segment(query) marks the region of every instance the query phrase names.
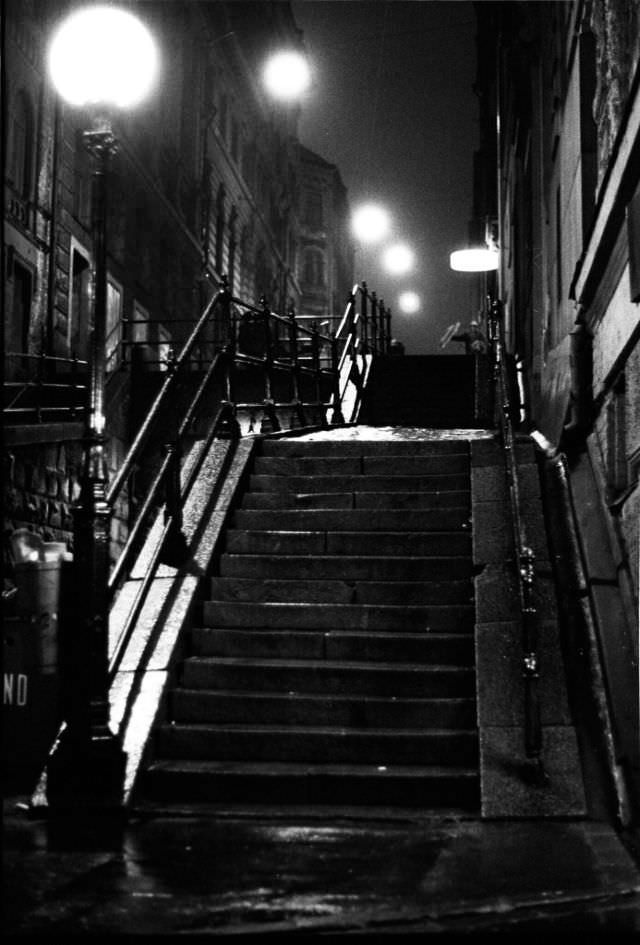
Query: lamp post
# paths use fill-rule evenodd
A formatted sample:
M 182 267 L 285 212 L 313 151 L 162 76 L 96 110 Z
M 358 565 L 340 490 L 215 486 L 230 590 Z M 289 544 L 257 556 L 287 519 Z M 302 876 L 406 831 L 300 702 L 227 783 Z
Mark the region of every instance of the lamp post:
M 109 599 L 108 590 L 111 511 L 107 498 L 107 474 L 105 422 L 107 287 L 107 205 L 109 164 L 118 147 L 110 118 L 115 111 L 135 105 L 147 95 L 158 69 L 154 40 L 140 21 L 129 12 L 112 6 L 91 6 L 77 10 L 64 20 L 52 37 L 48 58 L 50 76 L 58 93 L 69 105 L 86 108 L 92 116 L 91 127 L 83 133 L 83 141 L 93 160 L 91 199 L 93 323 L 91 337 L 89 391 L 83 443 L 84 448 L 80 500 L 74 510 L 74 580 L 75 602 L 63 643 L 66 656 L 63 683 L 63 713 L 66 726 L 47 766 L 47 799 L 51 809 L 118 809 L 122 804 L 126 758 L 118 735 L 110 727 L 108 662 Z

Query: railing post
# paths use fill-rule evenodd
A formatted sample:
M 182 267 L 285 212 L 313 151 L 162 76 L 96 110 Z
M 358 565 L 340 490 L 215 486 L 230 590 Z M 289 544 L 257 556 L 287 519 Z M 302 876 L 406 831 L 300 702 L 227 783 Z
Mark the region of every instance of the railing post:
M 333 388 L 333 395 L 332 399 L 333 405 L 331 423 L 336 424 L 344 423 L 340 393 L 339 358 L 338 347 L 338 343 L 335 332 L 332 332 L 331 339 L 332 384 Z
M 391 309 L 387 307 L 385 316 L 386 318 L 386 337 L 387 345 L 386 349 L 384 353 L 389 354 L 391 350 Z
M 313 322 L 311 326 L 311 344 L 312 368 L 314 376 L 316 396 L 316 401 L 320 414 L 320 425 L 324 427 L 327 425 L 322 395 L 320 356 L 319 333 L 317 323 Z
M 385 327 L 386 325 L 384 299 L 380 297 L 378 305 L 379 317 L 379 353 L 383 356 L 386 352 Z
M 220 439 L 238 439 L 241 433 L 236 413 L 235 370 L 235 360 L 237 344 L 237 319 L 232 312 L 231 303 L 231 295 L 226 277 L 221 280 L 222 289 L 218 301 L 218 305 L 220 309 L 220 323 L 222 327 L 226 327 L 226 341 L 223 346 L 225 397 L 220 406 L 221 416 L 217 434 Z
M 367 305 L 368 299 L 367 284 L 363 280 L 360 292 L 361 304 L 360 314 L 362 346 L 363 354 L 368 353 L 370 348 L 369 325 L 368 307 Z M 355 316 L 355 305 L 353 311 Z
M 165 445 L 169 460 L 165 482 L 165 523 L 171 518 L 171 535 L 174 539 L 182 530 L 181 467 L 182 451 L 176 414 L 174 410 L 170 414 L 170 422 L 172 426 L 171 437 Z M 177 360 L 174 350 L 170 347 L 167 362 L 167 369 L 169 374 L 174 375 L 177 370 Z
M 288 327 L 291 369 L 291 386 L 292 404 L 293 410 L 291 422 L 291 427 L 301 426 L 305 426 L 306 420 L 302 404 L 300 398 L 300 373 L 298 343 L 298 329 L 295 312 L 293 306 L 288 309 Z
M 525 747 L 527 755 L 538 767 L 541 763 L 542 737 L 538 686 L 539 674 L 537 648 L 537 613 L 533 601 L 533 591 L 535 567 L 535 556 L 531 548 L 524 547 L 520 557 L 520 575 L 523 592 L 522 609 L 523 633 L 523 672 L 525 683 Z
M 374 354 L 379 354 L 378 345 L 378 302 L 376 293 L 375 291 L 371 293 L 371 327 L 372 347 Z
M 262 311 L 265 350 L 264 359 L 264 389 L 263 416 L 261 422 L 261 432 L 276 432 L 280 430 L 280 425 L 277 415 L 273 398 L 273 343 L 271 329 L 271 314 L 267 299 L 264 295 L 260 300 Z

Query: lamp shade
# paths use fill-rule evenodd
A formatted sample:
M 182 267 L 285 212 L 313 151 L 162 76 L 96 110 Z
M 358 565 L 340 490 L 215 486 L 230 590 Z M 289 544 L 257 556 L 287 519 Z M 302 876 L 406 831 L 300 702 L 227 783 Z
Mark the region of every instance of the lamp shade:
M 450 258 L 450 266 L 452 270 L 467 272 L 483 272 L 497 270 L 498 267 L 499 255 L 497 251 L 484 247 L 476 247 L 456 251 L 451 253 Z
M 75 11 L 62 22 L 52 37 L 48 52 L 49 73 L 56 89 L 64 100 L 75 106 L 101 105 L 124 108 L 136 105 L 148 94 L 156 78 L 158 70 L 158 56 L 155 43 L 150 33 L 137 17 L 125 10 L 109 6 L 89 6 Z

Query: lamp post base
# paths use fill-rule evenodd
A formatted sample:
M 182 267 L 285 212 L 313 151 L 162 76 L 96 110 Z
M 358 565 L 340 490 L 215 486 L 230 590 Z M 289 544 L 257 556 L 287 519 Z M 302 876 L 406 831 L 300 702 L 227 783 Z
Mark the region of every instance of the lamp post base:
M 47 763 L 46 795 L 48 808 L 51 814 L 100 815 L 114 814 L 124 811 L 124 789 L 126 756 L 117 737 L 112 732 L 80 742 L 69 735 L 69 730 L 64 730 Z

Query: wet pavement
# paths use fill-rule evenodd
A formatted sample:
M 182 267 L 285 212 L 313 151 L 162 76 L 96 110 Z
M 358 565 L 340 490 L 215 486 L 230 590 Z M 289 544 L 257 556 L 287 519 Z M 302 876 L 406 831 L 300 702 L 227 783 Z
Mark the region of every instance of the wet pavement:
M 454 816 L 437 818 L 417 813 L 315 809 L 292 810 L 213 808 L 181 811 L 131 811 L 124 825 L 108 824 L 101 834 L 85 824 L 30 817 L 14 797 L 4 802 L 3 873 L 3 933 L 24 937 L 70 933 L 97 936 L 188 934 L 231 935 L 396 934 L 512 932 L 518 936 L 543 932 L 637 939 L 640 929 L 640 843 L 632 834 L 624 844 L 608 825 L 588 820 L 488 821 Z

